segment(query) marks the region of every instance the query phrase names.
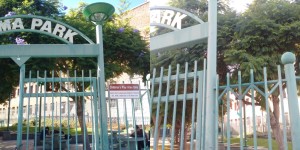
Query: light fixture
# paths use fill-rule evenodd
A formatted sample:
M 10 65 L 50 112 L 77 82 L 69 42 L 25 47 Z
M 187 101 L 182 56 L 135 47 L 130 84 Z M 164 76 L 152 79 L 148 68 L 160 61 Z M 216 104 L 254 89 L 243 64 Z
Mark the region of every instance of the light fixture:
M 106 3 L 102 2 L 97 2 L 99 3 L 94 3 L 87 6 L 83 9 L 83 14 L 89 22 L 90 21 L 95 22 L 95 23 L 100 24 L 101 24 L 106 20 L 114 13 L 115 9 L 111 4 Z

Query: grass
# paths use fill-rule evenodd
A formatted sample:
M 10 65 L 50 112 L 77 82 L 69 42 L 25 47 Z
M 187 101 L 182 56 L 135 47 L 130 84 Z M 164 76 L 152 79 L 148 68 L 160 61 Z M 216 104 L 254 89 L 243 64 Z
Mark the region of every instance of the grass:
M 81 135 L 81 128 L 77 128 L 77 132 L 76 131 L 76 129 L 74 128 L 70 128 L 70 131 L 69 131 L 71 135 L 76 135 L 76 132 L 77 134 L 77 135 Z M 38 127 L 34 126 L 30 126 L 29 129 L 29 133 L 33 133 L 32 134 L 36 132 L 37 130 L 38 132 Z M 10 125 L 9 130 L 13 132 L 17 132 L 17 125 L 13 125 L 15 126 L 11 126 Z M 25 126 L 23 126 L 22 131 L 23 133 L 27 133 L 27 127 Z M 68 129 L 63 127 L 61 129 L 64 133 L 68 133 Z M 87 128 L 87 130 L 88 134 L 92 134 L 92 128 Z M 6 131 L 7 129 L 7 127 L 0 127 L 0 131 Z M 59 128 L 58 127 L 54 127 L 54 130 L 59 130 Z M 41 127 L 41 131 L 43 128 L 44 127 Z M 51 131 L 51 128 L 50 129 Z
M 257 138 L 257 145 L 261 147 L 268 148 L 268 139 L 262 138 Z M 240 138 L 231 138 L 231 144 L 234 144 L 238 146 L 240 145 Z M 254 143 L 253 138 L 247 138 L 247 146 L 254 146 Z M 272 149 L 279 149 L 277 142 L 273 139 L 272 140 Z M 292 143 L 290 142 L 288 142 L 288 150 L 292 150 Z M 223 142 L 225 143 L 228 141 Z

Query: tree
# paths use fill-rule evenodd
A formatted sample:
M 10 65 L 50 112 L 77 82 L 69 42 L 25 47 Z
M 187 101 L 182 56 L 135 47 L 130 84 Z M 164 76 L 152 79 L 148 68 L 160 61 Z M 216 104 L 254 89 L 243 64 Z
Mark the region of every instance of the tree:
M 276 80 L 276 67 L 280 62 L 280 58 L 283 53 L 287 51 L 291 51 L 295 53 L 297 58 L 299 54 L 300 22 L 300 5 L 292 3 L 286 0 L 256 0 L 250 5 L 248 10 L 242 15 L 240 20 L 237 25 L 234 38 L 230 43 L 231 47 L 225 54 L 225 61 L 229 64 L 238 64 L 234 70 L 235 74 L 239 69 L 243 72 L 249 72 L 250 69 L 254 69 L 257 80 L 263 80 L 262 68 L 265 66 L 269 67 L 268 71 L 270 75 L 268 75 L 268 80 Z M 268 98 L 272 101 L 273 110 L 270 110 L 270 121 L 273 134 L 281 150 L 284 149 L 282 133 L 279 122 L 280 113 L 279 104 L 280 100 L 278 97 L 279 91 L 273 94 Z M 255 101 L 265 109 L 265 100 L 261 97 L 257 97 Z M 297 72 L 299 72 L 298 65 L 300 60 L 297 60 L 295 67 Z M 249 79 L 250 76 L 244 75 L 244 80 Z
M 0 0 L 0 5 L 2 9 L 0 11 L 0 16 L 4 17 L 6 15 L 12 15 L 17 13 L 20 14 L 33 14 L 37 15 L 46 16 L 50 14 L 53 16 L 57 16 L 61 15 L 59 3 L 54 0 L 50 1 L 24 1 L 24 2 L 13 0 Z M 19 74 L 19 67 L 9 58 L 2 58 L 0 61 L 0 66 L 4 66 L 0 70 L 3 76 L 0 80 L 1 84 L 0 91 L 0 103 L 5 103 L 5 101 L 9 99 L 9 95 L 13 90 L 14 87 L 18 86 Z M 12 33 L 8 35 L 1 35 L 1 44 L 16 44 L 16 37 L 22 38 L 27 37 L 25 41 L 29 41 L 33 43 L 40 43 L 40 41 L 48 41 L 44 43 L 54 43 L 49 41 L 49 37 L 45 38 L 45 36 L 41 36 L 36 34 L 22 33 L 23 34 L 17 33 Z M 40 38 L 36 38 L 36 36 L 40 36 Z M 45 63 L 40 63 L 36 62 L 39 64 L 43 64 Z

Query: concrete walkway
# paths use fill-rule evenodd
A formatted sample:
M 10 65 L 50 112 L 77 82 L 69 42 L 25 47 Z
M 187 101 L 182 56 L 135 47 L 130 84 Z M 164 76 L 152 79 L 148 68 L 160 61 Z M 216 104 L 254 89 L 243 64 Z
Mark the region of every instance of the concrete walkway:
M 0 137 L 0 150 L 16 150 L 16 140 L 12 140 L 4 141 L 3 142 L 2 137 Z M 34 150 L 34 140 L 28 140 L 28 149 L 27 149 L 26 144 L 27 146 L 26 140 L 23 140 L 22 143 L 23 145 L 22 150 L 29 150 Z M 70 150 L 83 150 L 83 148 L 82 144 L 77 144 L 79 145 L 74 144 L 70 144 Z M 37 146 L 36 150 L 43 150 L 43 147 L 41 146 Z M 65 148 L 68 149 L 68 147 Z

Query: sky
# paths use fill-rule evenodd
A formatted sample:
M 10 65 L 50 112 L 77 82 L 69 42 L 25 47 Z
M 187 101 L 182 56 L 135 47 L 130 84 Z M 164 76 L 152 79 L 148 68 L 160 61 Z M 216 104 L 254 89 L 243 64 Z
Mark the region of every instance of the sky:
M 237 12 L 242 12 L 247 8 L 247 4 L 249 4 L 254 0 L 230 0 L 230 4 L 229 2 L 230 7 L 234 8 Z M 168 0 L 150 0 L 150 6 L 163 6 L 168 4 Z
M 81 1 L 85 2 L 89 4 L 97 2 L 106 2 L 111 4 L 115 7 L 116 11 L 119 6 L 119 0 L 62 0 L 62 3 L 68 7 L 69 8 L 75 8 L 77 7 L 79 2 Z M 249 4 L 254 0 L 230 0 L 230 7 L 234 8 L 237 12 L 242 12 L 247 8 L 247 4 Z M 150 0 L 150 6 L 162 6 L 167 5 L 168 0 Z M 142 4 L 147 1 L 145 0 L 127 0 L 130 4 L 129 9 L 133 8 Z
M 246 9 L 248 4 L 249 4 L 254 0 L 230 0 L 230 6 L 234 8 L 237 12 L 242 12 Z
M 69 8 L 74 8 L 78 7 L 78 3 L 81 2 L 81 1 L 89 4 L 97 2 L 104 2 L 112 4 L 115 8 L 117 12 L 117 8 L 119 7 L 119 0 L 62 0 L 61 2 L 66 6 Z M 129 8 L 130 9 L 140 5 L 144 3 L 145 2 L 147 1 L 144 0 L 126 0 L 130 3 Z

